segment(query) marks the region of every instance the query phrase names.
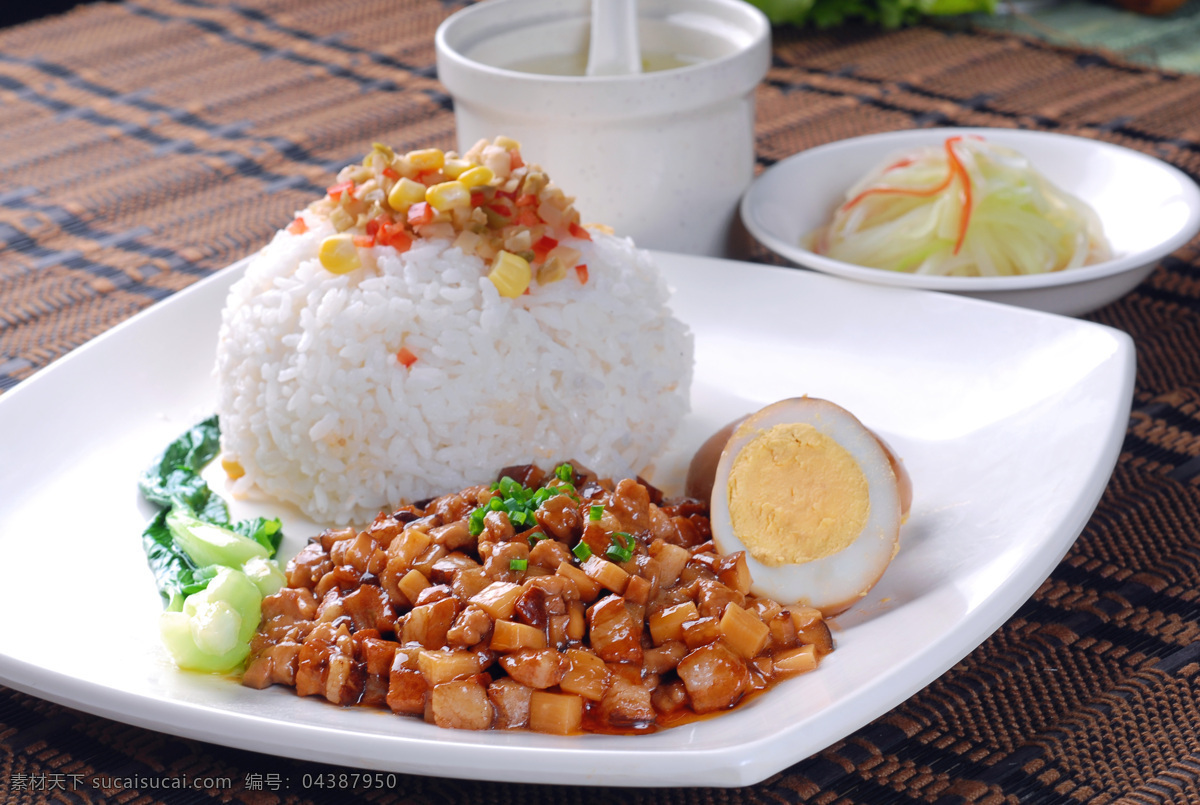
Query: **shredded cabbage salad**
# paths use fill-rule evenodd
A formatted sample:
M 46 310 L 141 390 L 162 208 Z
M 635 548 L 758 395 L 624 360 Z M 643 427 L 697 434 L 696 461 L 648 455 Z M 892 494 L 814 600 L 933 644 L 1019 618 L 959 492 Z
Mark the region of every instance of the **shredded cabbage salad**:
M 1088 205 L 1049 182 L 1020 153 L 973 136 L 950 136 L 941 147 L 925 147 L 890 159 L 851 188 L 829 224 L 808 236 L 808 244 L 815 253 L 857 265 L 924 275 L 993 277 L 1036 274 L 1064 270 L 1109 259 L 1110 251 L 1097 215 Z

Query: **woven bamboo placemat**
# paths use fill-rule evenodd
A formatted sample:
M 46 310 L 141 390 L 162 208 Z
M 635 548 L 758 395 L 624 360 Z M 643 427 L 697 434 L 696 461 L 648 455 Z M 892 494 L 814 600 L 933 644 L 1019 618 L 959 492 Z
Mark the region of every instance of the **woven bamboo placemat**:
M 1009 622 L 952 670 L 887 715 L 782 773 L 748 789 L 646 791 L 490 784 L 404 776 L 391 791 L 300 788 L 302 774 L 353 771 L 284 760 L 173 737 L 111 722 L 0 687 L 0 799 L 10 802 L 472 802 L 1005 803 L 1200 802 L 1200 706 L 1196 697 L 1200 663 L 1200 250 L 1195 242 L 1169 258 L 1137 291 L 1091 317 L 1132 334 L 1140 358 L 1134 411 L 1119 465 L 1098 510 L 1065 560 Z M 0 389 L 6 389 L 136 312 L 253 251 L 375 139 L 402 148 L 454 145 L 451 105 L 434 74 L 433 30 L 457 5 L 429 0 L 310 1 L 246 0 L 232 6 L 210 0 L 131 0 L 86 8 L 0 33 Z M 893 129 L 952 124 L 1036 128 L 1094 137 L 1145 151 L 1200 177 L 1200 78 L 1160 72 L 1093 54 L 995 33 L 919 27 L 889 34 L 853 29 L 829 35 L 778 31 L 774 64 L 758 95 L 759 165 L 838 138 Z M 228 781 L 185 793 L 160 788 L 184 776 Z

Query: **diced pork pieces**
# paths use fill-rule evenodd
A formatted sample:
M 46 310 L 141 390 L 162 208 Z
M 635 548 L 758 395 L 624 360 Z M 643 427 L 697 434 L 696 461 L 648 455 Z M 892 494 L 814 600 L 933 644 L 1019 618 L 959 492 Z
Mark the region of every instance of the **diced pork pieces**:
M 752 595 L 745 556 L 716 556 L 704 504 L 693 500 L 664 501 L 661 493 L 639 480 L 604 481 L 568 464 L 547 472 L 531 465 L 507 468 L 496 485 L 472 487 L 379 517 L 366 529 L 331 529 L 314 538 L 287 564 L 287 587 L 263 600 L 263 617 L 242 682 L 257 689 L 280 684 L 339 705 L 373 705 L 450 729 L 526 729 L 562 735 L 581 731 L 644 732 L 731 707 L 780 678 L 812 669 L 834 646 L 827 626 L 816 609 L 784 606 Z

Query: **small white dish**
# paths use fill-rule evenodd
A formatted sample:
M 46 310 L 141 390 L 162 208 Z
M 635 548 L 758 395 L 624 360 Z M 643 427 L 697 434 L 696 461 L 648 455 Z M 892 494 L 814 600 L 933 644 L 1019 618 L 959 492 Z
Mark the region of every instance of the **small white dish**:
M 159 598 L 139 541 L 152 510 L 136 494 L 137 477 L 166 443 L 214 410 L 216 391 L 212 368 L 222 305 L 245 263 L 219 273 L 118 326 L 0 397 L 0 612 L 0 684 L 102 716 L 176 735 L 293 758 L 393 772 L 530 783 L 637 786 L 730 786 L 756 783 L 851 733 L 932 682 L 997 629 L 1044 581 L 1083 528 L 1106 485 L 1122 444 L 1132 396 L 1134 351 L 1128 335 L 1102 325 L 944 295 L 902 291 L 777 267 L 660 253 L 655 255 L 674 289 L 671 306 L 697 336 L 692 412 L 649 478 L 670 494 L 679 494 L 691 453 L 723 423 L 779 399 L 807 393 L 843 404 L 896 448 L 912 475 L 916 495 L 896 559 L 867 598 L 834 621 L 837 648 L 814 672 L 790 679 L 732 712 L 646 736 L 572 735 L 443 730 L 419 720 L 297 696 L 288 689 L 252 690 L 229 678 L 178 671 L 158 641 Z M 320 527 L 287 506 L 239 501 L 233 516 L 278 515 L 284 520 L 283 558 L 293 556 Z M 218 461 L 205 473 L 214 489 L 225 495 Z M 45 624 L 74 625 L 68 640 Z
M 1079 137 L 1034 131 L 975 128 L 937 128 L 892 132 L 849 139 L 805 150 L 770 167 L 748 189 L 741 202 L 741 217 L 749 232 L 762 244 L 789 261 L 811 269 L 869 283 L 956 293 L 1065 315 L 1082 315 L 1120 298 L 1145 279 L 1162 258 L 1183 246 L 1200 230 L 1200 187 L 1183 172 L 1157 159 L 1123 147 Z M 875 166 L 897 152 L 916 147 L 942 144 L 947 137 L 962 134 L 977 135 L 1025 154 L 1034 167 L 1054 183 L 1091 205 L 1100 218 L 1114 258 L 1103 263 L 1047 274 L 1012 277 L 957 277 L 921 276 L 854 265 L 814 253 L 801 245 L 801 238 L 826 223 L 851 186 Z

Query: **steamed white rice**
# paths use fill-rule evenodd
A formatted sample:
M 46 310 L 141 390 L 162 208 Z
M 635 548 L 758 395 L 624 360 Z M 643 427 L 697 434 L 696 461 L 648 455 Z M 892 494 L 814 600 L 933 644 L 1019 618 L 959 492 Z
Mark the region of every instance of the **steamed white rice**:
M 233 484 L 233 495 L 258 491 L 295 504 L 316 521 L 331 524 L 369 522 L 379 511 L 491 480 L 506 465 L 575 459 L 604 476 L 630 478 L 654 462 L 687 410 L 693 358 L 692 335 L 668 310 L 666 283 L 648 255 L 628 240 L 593 232 L 593 242 L 570 240 L 590 269 L 582 286 L 575 274 L 516 299 L 500 297 L 479 257 L 465 255 L 446 240 L 417 241 L 406 254 L 374 246 L 374 263 L 341 276 L 326 271 L 317 260 L 317 247 L 334 229 L 321 222 L 302 235 L 279 232 L 231 289 L 223 315 L 216 367 L 224 459 L 239 462 L 245 474 Z M 403 346 L 418 358 L 410 369 L 402 365 L 396 354 Z

